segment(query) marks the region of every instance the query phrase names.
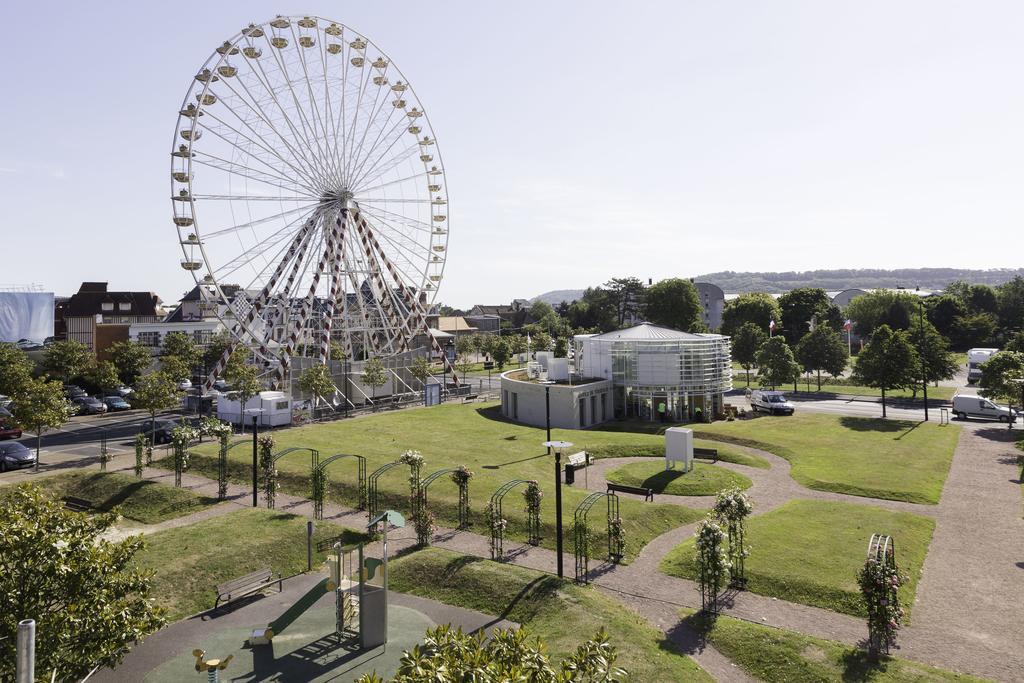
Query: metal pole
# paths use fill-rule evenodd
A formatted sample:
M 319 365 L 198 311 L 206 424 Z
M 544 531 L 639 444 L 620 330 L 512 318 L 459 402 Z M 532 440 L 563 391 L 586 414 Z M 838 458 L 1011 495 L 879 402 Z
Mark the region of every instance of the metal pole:
M 557 563 L 557 571 L 559 578 L 564 578 L 563 563 L 563 540 L 562 525 L 561 466 L 561 453 L 560 449 L 556 449 L 555 455 L 556 503 L 556 541 Z
M 343 409 L 343 414 L 347 417 L 349 405 L 348 392 L 348 382 L 349 362 L 347 356 L 343 362 L 344 388 L 343 394 L 344 398 Z
M 34 619 L 26 619 L 18 622 L 16 648 L 16 683 L 33 683 L 35 679 L 35 629 L 36 625 Z
M 924 412 L 924 420 L 929 422 L 928 402 L 927 387 L 928 383 L 926 357 L 924 352 L 925 344 L 925 330 L 923 324 L 923 301 L 919 300 L 920 327 L 921 333 L 921 353 L 922 359 L 921 363 L 923 388 Z
M 382 579 L 384 595 L 384 626 L 383 631 L 385 635 L 385 642 L 387 638 L 388 620 L 388 554 L 387 533 L 390 520 L 386 515 L 383 524 L 383 562 Z M 360 604 L 360 610 L 362 610 L 362 601 Z M 360 564 L 360 572 L 362 567 Z
M 313 568 L 313 549 L 314 527 L 314 522 L 311 520 L 307 520 L 307 571 L 311 572 Z
M 252 507 L 258 507 L 258 462 L 257 458 L 258 440 L 258 429 L 257 416 L 254 415 L 252 419 L 253 433 L 252 460 Z
M 545 397 L 546 419 L 546 430 L 547 442 L 551 442 L 550 406 L 550 396 L 549 394 L 550 386 L 545 386 Z M 551 447 L 548 445 L 548 455 L 551 455 Z

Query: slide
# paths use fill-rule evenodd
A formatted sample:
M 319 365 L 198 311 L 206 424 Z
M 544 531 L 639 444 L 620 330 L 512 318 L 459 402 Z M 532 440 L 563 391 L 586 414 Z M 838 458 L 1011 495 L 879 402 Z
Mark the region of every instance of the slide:
M 282 632 L 290 625 L 303 613 L 311 607 L 328 592 L 328 578 L 325 578 L 316 584 L 281 615 L 267 626 L 270 632 L 266 635 L 270 638 Z

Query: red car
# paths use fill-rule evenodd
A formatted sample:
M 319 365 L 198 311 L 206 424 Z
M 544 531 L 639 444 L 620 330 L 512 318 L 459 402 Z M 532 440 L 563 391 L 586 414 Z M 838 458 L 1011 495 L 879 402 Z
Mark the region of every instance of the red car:
M 17 439 L 22 437 L 22 430 L 1 420 L 0 423 L 0 438 L 10 438 Z

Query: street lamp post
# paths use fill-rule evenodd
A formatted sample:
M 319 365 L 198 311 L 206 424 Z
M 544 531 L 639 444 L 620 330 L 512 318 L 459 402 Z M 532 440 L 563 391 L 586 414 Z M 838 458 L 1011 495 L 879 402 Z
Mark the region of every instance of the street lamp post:
M 258 420 L 257 415 L 253 415 L 252 420 L 253 445 L 252 450 L 252 507 L 258 507 L 258 458 L 257 454 L 258 446 Z
M 919 299 L 919 314 L 921 339 L 920 344 L 921 349 L 919 353 L 921 357 L 922 383 L 923 389 L 924 411 L 924 420 L 929 421 L 927 386 L 928 382 L 927 373 L 927 355 L 924 353 L 925 349 L 926 337 L 924 325 L 924 313 L 923 300 Z
M 555 452 L 555 483 L 556 527 L 556 547 L 557 573 L 560 578 L 564 578 L 563 557 L 562 505 L 561 490 L 562 479 L 561 474 L 561 457 L 564 450 L 572 446 L 570 442 L 549 440 L 543 444 L 550 452 L 553 448 Z

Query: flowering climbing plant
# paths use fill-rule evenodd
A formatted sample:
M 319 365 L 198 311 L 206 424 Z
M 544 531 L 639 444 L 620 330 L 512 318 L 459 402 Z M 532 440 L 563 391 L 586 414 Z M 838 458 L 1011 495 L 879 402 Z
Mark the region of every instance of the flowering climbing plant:
M 525 512 L 532 516 L 539 515 L 541 502 L 543 497 L 543 493 L 536 481 L 530 481 L 523 493 L 526 504 Z
M 263 491 L 268 509 L 274 509 L 276 502 L 276 493 L 279 487 L 278 480 L 278 472 L 274 465 L 273 451 L 276 441 L 270 436 L 265 436 L 260 438 L 258 442 L 259 450 L 259 465 Z
M 507 520 L 501 517 L 493 503 L 489 503 L 485 509 L 485 520 L 489 530 L 491 532 L 489 544 L 492 559 L 499 559 L 500 547 L 496 539 L 503 535 L 508 523 Z
M 454 471 L 450 475 L 452 482 L 461 487 L 467 485 L 469 480 L 473 477 L 473 473 L 466 465 L 461 465 Z
M 745 572 L 745 559 L 749 556 L 750 546 L 745 543 L 745 520 L 753 511 L 753 504 L 740 488 L 732 488 L 719 492 L 712 513 L 725 528 L 728 540 L 728 555 L 731 565 L 731 576 L 734 584 L 741 588 L 746 581 Z
M 608 530 L 613 550 L 613 555 L 621 558 L 624 552 L 624 544 L 625 538 L 622 521 L 621 517 L 616 517 L 608 521 Z
M 858 580 L 868 611 L 868 622 L 869 638 L 872 648 L 878 651 L 888 652 L 889 647 L 895 644 L 897 632 L 905 615 L 903 608 L 899 605 L 898 590 L 909 578 L 900 572 L 894 561 L 879 560 L 873 557 L 869 557 L 860 571 Z
M 718 613 L 718 595 L 724 582 L 728 579 L 732 564 L 723 545 L 725 534 L 717 522 L 712 519 L 705 519 L 698 525 L 695 536 L 696 559 L 699 571 L 699 580 L 702 596 L 702 608 L 713 615 Z
M 147 441 L 146 436 L 141 432 L 136 435 L 134 446 L 135 446 L 135 459 L 134 472 L 136 476 L 141 478 L 143 470 L 143 459 Z
M 189 458 L 190 454 L 188 448 L 189 444 L 198 437 L 198 431 L 191 427 L 183 424 L 174 428 L 171 435 L 171 439 L 175 476 L 175 486 L 181 487 L 181 473 L 189 468 Z

